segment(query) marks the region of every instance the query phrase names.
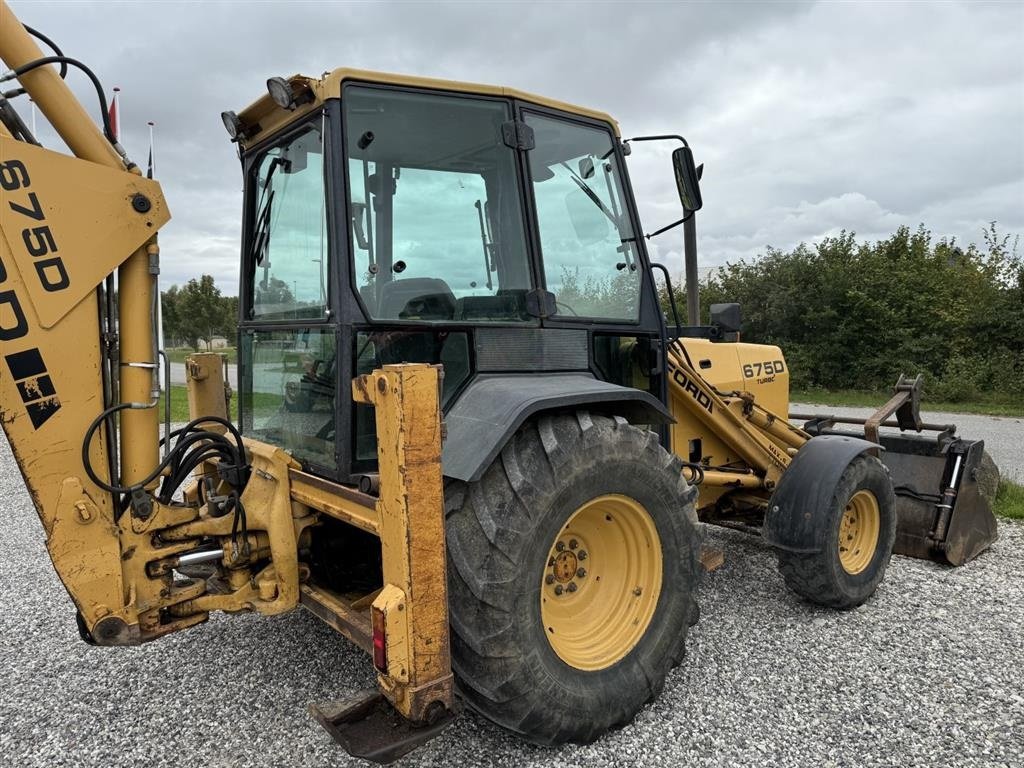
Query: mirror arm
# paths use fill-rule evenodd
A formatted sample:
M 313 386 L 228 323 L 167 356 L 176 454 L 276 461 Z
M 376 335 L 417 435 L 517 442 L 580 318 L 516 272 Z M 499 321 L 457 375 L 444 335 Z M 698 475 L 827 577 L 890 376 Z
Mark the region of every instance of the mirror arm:
M 652 233 L 643 235 L 646 239 L 650 239 L 674 228 L 684 223 L 693 217 L 695 211 L 691 211 L 681 219 L 666 226 Z
M 685 138 L 679 135 L 657 135 L 633 137 L 625 140 L 625 144 L 636 141 L 651 141 L 674 140 L 680 141 L 684 147 L 689 147 L 689 145 Z

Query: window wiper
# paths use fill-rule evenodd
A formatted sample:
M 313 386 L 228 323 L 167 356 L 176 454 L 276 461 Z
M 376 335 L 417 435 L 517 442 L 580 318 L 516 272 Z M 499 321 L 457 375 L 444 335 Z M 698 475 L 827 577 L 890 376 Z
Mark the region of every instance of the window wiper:
M 484 208 L 479 198 L 474 204 L 478 213 L 479 223 L 485 266 L 486 282 L 487 290 L 493 290 L 492 271 L 492 253 L 493 245 L 489 240 L 487 229 L 485 225 L 484 214 Z
M 253 243 L 250 256 L 254 258 L 256 264 L 261 265 L 263 261 L 269 241 L 269 234 L 270 214 L 275 193 L 272 189 L 267 196 L 264 204 L 259 212 L 254 230 L 254 234 Z
M 267 175 L 260 188 L 258 211 L 255 224 L 253 237 L 249 255 L 258 264 L 262 263 L 269 240 L 270 214 L 274 197 L 274 192 L 271 188 L 272 181 L 277 168 L 284 164 L 284 160 L 278 156 L 271 160 Z
M 618 219 L 607 207 L 596 194 L 576 173 L 566 162 L 562 161 L 560 164 L 569 172 L 573 181 L 618 229 L 619 223 Z

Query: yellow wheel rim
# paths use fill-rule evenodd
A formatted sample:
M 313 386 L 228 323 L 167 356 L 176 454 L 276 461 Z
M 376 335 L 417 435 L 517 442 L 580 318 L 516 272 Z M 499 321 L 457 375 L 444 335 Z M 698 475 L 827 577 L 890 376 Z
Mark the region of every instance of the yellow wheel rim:
M 880 528 L 880 512 L 878 502 L 874 494 L 866 490 L 860 490 L 853 495 L 845 508 L 839 531 L 839 550 L 840 562 L 846 572 L 852 575 L 860 574 L 873 559 L 878 543 Z
M 647 630 L 657 606 L 662 584 L 662 552 L 657 529 L 649 513 L 637 501 L 622 495 L 611 494 L 598 497 L 582 505 L 571 515 L 551 546 L 541 580 L 541 614 L 545 632 L 552 648 L 562 661 L 575 668 L 590 671 L 607 668 L 622 659 L 636 646 Z

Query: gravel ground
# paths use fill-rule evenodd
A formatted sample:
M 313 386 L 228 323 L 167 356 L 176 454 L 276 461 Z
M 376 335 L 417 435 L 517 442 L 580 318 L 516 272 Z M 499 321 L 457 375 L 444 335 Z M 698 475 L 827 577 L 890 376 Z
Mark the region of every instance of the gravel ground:
M 709 543 L 725 549 L 726 565 L 707 577 L 701 591 L 702 620 L 691 632 L 685 664 L 671 674 L 661 697 L 640 713 L 633 724 L 590 745 L 547 749 L 527 745 L 469 711 L 432 743 L 401 761 L 401 766 L 756 766 L 775 765 L 840 766 L 1024 766 L 1024 562 L 1024 524 L 1001 521 L 1001 541 L 974 563 L 957 570 L 896 556 L 876 597 L 857 610 L 840 614 L 811 607 L 786 591 L 769 552 L 757 539 L 721 529 L 708 532 Z M 0 754 L 3 766 L 182 766 L 362 766 L 345 755 L 306 713 L 307 703 L 341 698 L 373 683 L 368 659 L 304 610 L 276 618 L 216 616 L 202 627 L 140 648 L 98 649 L 79 642 L 70 603 L 47 558 L 42 531 L 5 440 L 0 437 L 0 493 L 7 522 L 0 531 L 0 633 L 7 653 L 0 674 Z

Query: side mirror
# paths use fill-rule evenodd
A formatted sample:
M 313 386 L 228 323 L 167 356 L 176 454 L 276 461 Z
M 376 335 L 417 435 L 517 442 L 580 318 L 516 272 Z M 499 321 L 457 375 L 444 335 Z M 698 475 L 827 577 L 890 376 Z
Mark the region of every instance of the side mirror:
M 672 159 L 677 186 L 683 208 L 688 212 L 699 211 L 702 207 L 702 199 L 699 186 L 700 173 L 695 165 L 692 151 L 687 145 L 673 150 Z
M 710 317 L 711 325 L 719 327 L 725 333 L 738 332 L 741 330 L 741 322 L 740 305 L 737 303 L 721 303 L 717 304 L 712 304 L 710 308 Z

